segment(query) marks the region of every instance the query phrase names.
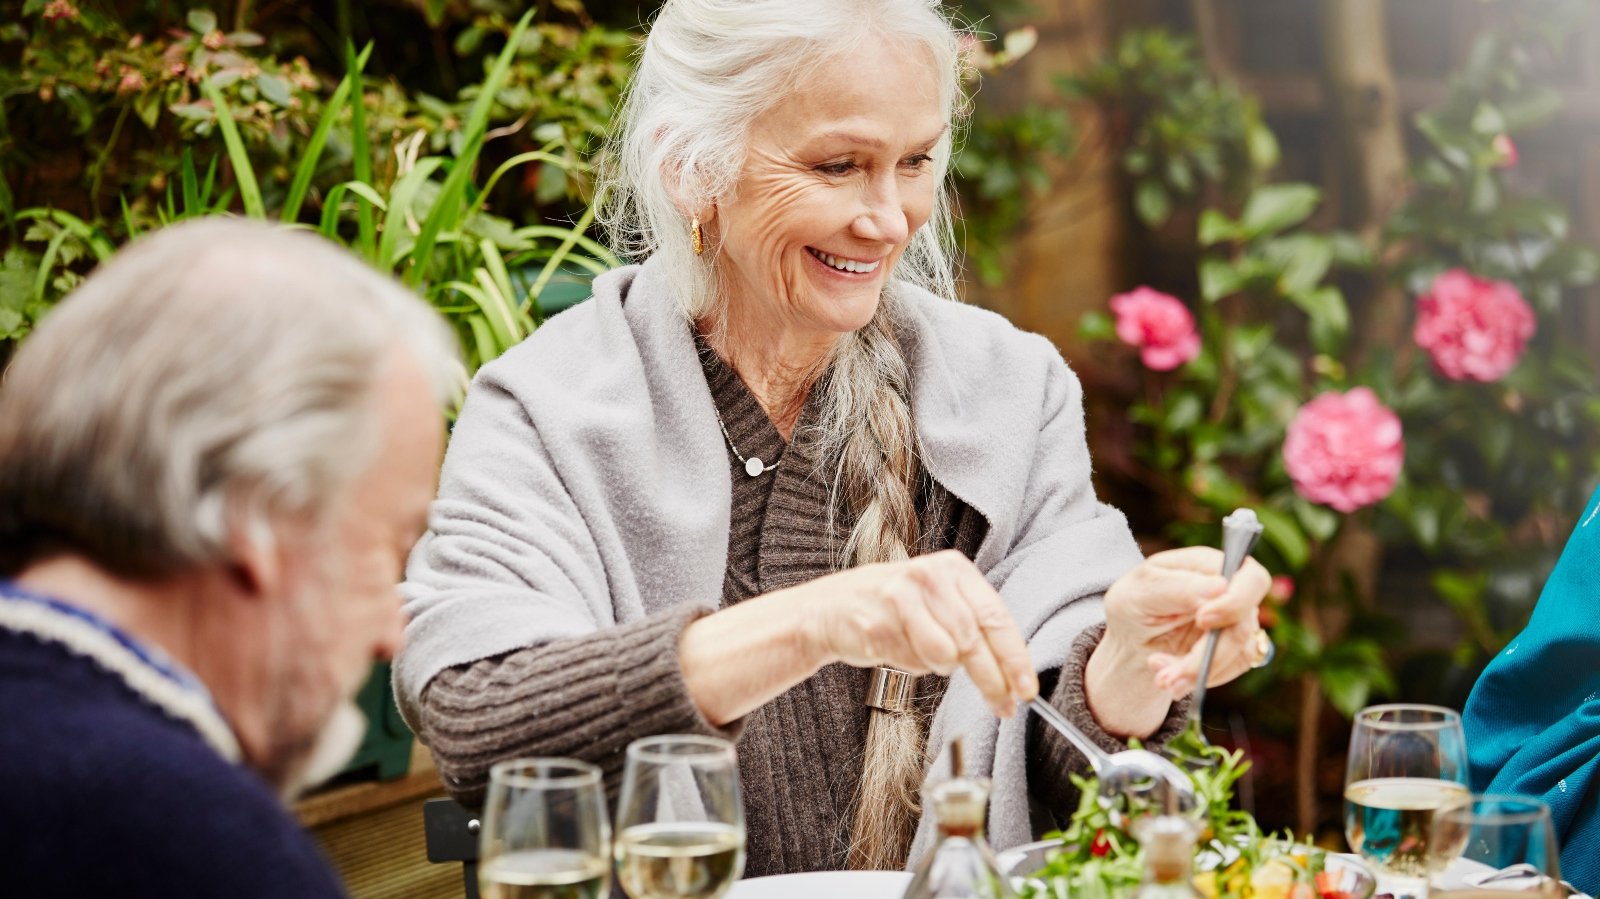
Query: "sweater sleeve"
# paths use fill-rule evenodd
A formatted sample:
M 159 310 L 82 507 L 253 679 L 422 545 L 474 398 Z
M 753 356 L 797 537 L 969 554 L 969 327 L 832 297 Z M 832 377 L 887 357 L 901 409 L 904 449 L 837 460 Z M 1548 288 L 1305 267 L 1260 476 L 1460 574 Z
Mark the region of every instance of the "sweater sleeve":
M 1028 781 L 1032 792 L 1064 826 L 1078 803 L 1079 794 L 1069 778 L 1070 774 L 1086 775 L 1089 771 L 1087 759 L 1062 736 L 1035 715 L 1028 723 Z M 1062 668 L 1041 677 L 1041 688 L 1045 690 L 1051 704 L 1073 723 L 1099 747 L 1109 753 L 1129 748 L 1125 741 L 1105 731 L 1090 712 L 1085 693 L 1085 672 L 1088 661 L 1104 632 L 1105 626 L 1101 624 L 1090 628 L 1077 637 Z M 1159 745 L 1177 735 L 1183 727 L 1188 715 L 1189 701 L 1187 697 L 1173 704 L 1157 732 L 1142 742 L 1147 746 Z M 1056 679 L 1053 685 L 1048 683 L 1051 675 Z
M 584 759 L 602 768 L 609 794 L 614 796 L 620 783 L 627 744 L 640 737 L 665 733 L 688 733 L 736 739 L 742 730 L 739 724 L 719 728 L 703 718 L 682 677 L 678 645 L 683 629 L 708 612 L 698 607 L 675 607 L 628 624 L 488 658 L 442 671 L 423 693 L 420 711 L 423 739 L 432 751 L 445 786 L 463 805 L 481 806 L 491 765 L 504 759 L 528 756 L 557 756 Z

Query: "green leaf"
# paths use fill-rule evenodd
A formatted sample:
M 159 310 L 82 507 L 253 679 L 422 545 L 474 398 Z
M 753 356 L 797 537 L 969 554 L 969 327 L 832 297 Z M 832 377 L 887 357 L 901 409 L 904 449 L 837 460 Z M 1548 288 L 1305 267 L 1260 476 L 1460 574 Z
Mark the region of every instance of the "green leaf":
M 1507 126 L 1505 118 L 1493 104 L 1485 101 L 1480 103 L 1474 113 L 1472 120 L 1472 129 L 1484 137 L 1494 137 L 1506 132 Z
M 1110 315 L 1098 310 L 1091 310 L 1083 314 L 1080 318 L 1078 330 L 1079 336 L 1086 341 L 1107 341 L 1115 338 L 1115 325 Z
M 300 208 L 307 193 L 318 163 L 334 124 L 342 113 L 355 85 L 359 84 L 361 73 L 372 49 L 370 42 L 355 60 L 355 68 L 346 74 L 325 106 L 311 137 L 308 141 L 297 167 L 284 203 L 281 219 L 286 222 L 294 222 L 298 220 Z
M 1137 185 L 1135 193 L 1135 210 L 1141 221 L 1148 227 L 1155 228 L 1165 223 L 1171 212 L 1171 202 L 1168 193 L 1158 180 L 1143 180 Z
M 1219 243 L 1238 239 L 1242 233 L 1239 225 L 1220 212 L 1214 209 L 1206 209 L 1201 214 L 1198 227 L 1198 241 L 1203 246 L 1210 246 Z
M 1347 332 L 1349 327 L 1349 318 L 1348 309 L 1342 292 L 1334 286 L 1324 286 L 1308 291 L 1289 295 L 1289 300 L 1305 312 L 1313 321 L 1341 334 Z
M 1251 165 L 1256 171 L 1267 172 L 1277 166 L 1281 156 L 1279 144 L 1272 131 L 1260 122 L 1253 122 L 1249 127 L 1247 133 L 1247 151 Z
M 1325 542 L 1332 538 L 1342 520 L 1341 516 L 1333 510 L 1296 496 L 1292 504 L 1295 517 L 1307 534 L 1319 541 Z
M 229 158 L 234 170 L 235 179 L 247 216 L 257 219 L 265 219 L 265 209 L 248 153 L 239 134 L 229 106 L 220 91 L 208 78 L 201 81 L 202 89 L 214 106 L 218 126 L 222 134 Z
M 1206 257 L 1201 260 L 1199 267 L 1199 282 L 1202 297 L 1208 301 L 1213 302 L 1238 292 L 1243 288 L 1246 279 L 1239 270 L 1230 260 L 1214 257 Z
M 1262 505 L 1255 509 L 1263 525 L 1263 539 L 1277 550 L 1291 570 L 1297 571 L 1304 567 L 1309 558 L 1310 552 L 1309 542 L 1300 526 L 1293 518 L 1274 508 Z
M 1320 200 L 1320 191 L 1311 185 L 1291 183 L 1265 186 L 1256 190 L 1247 201 L 1239 223 L 1246 236 L 1252 238 L 1280 232 L 1303 222 L 1314 212 Z
M 217 20 L 215 14 L 207 9 L 195 9 L 188 12 L 186 21 L 190 30 L 201 36 L 207 35 L 217 30 Z
M 414 264 L 407 274 L 409 282 L 415 285 L 426 280 L 431 262 L 431 253 L 439 234 L 456 228 L 466 207 L 462 201 L 484 140 L 495 96 L 504 85 L 519 43 L 526 32 L 537 9 L 530 9 L 522 16 L 481 85 L 480 90 L 468 115 L 464 132 L 465 144 L 444 182 L 438 200 L 421 226 L 413 255 Z
M 365 103 L 360 73 L 363 68 L 363 59 L 368 50 L 363 50 L 363 57 L 358 57 L 353 43 L 347 40 L 345 44 L 346 72 L 357 76 L 352 83 L 351 124 L 352 180 L 365 184 L 373 183 L 372 161 L 365 121 Z M 357 239 L 354 249 L 370 261 L 376 258 L 377 241 L 375 216 L 372 207 L 364 205 L 357 208 Z M 322 232 L 331 237 L 329 222 L 325 211 Z M 336 217 L 333 224 L 336 229 Z
M 133 108 L 137 116 L 148 128 L 153 129 L 157 126 L 162 106 L 162 96 L 158 93 L 151 91 L 146 91 L 135 97 L 133 101 Z
M 439 157 L 424 157 L 408 172 L 396 182 L 390 193 L 384 219 L 383 231 L 377 253 L 376 264 L 385 271 L 393 271 L 402 258 L 400 251 L 400 239 L 406 234 L 407 214 L 411 212 L 423 184 L 445 161 Z M 414 263 L 421 252 L 420 247 L 413 255 Z
M 1199 422 L 1204 413 L 1204 407 L 1200 397 L 1192 393 L 1182 393 L 1168 407 L 1164 422 L 1164 428 L 1169 432 L 1180 433 L 1189 429 Z
M 1284 263 L 1278 283 L 1281 291 L 1288 295 L 1309 293 L 1319 284 L 1327 273 L 1333 260 L 1333 251 L 1328 241 L 1315 235 L 1301 234 L 1282 240 Z
M 256 76 L 254 82 L 264 98 L 275 105 L 286 108 L 290 106 L 292 98 L 292 90 L 286 80 L 274 74 L 264 72 Z

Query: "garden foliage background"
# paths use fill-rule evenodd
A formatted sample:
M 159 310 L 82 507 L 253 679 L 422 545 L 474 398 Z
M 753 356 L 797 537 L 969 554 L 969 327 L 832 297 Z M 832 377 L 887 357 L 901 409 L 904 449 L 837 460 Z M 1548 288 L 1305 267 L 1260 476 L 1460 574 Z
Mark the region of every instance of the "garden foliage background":
M 1573 238 L 1571 197 L 1552 194 L 1517 148 L 1561 110 L 1561 96 L 1544 82 L 1584 10 L 1575 0 L 1520 0 L 1478 33 L 1443 93 L 1419 115 L 1401 115 L 1383 52 L 1383 27 L 1340 0 L 1318 2 L 1329 95 L 1388 98 L 1385 104 L 1333 102 L 1324 114 L 1344 126 L 1351 169 L 1336 216 L 1322 206 L 1330 184 L 1297 180 L 1255 97 L 1220 75 L 1205 3 L 1123 32 L 1092 58 L 1026 60 L 1040 35 L 1028 24 L 1045 4 L 994 0 L 960 6 L 981 34 L 968 44 L 975 114 L 956 164 L 971 298 L 988 302 L 1017 277 L 1015 243 L 1042 197 L 1110 160 L 1129 274 L 1116 297 L 1090 297 L 1071 360 L 1091 389 L 1091 436 L 1106 497 L 1128 510 L 1147 545 L 1216 541 L 1218 519 L 1238 505 L 1254 506 L 1268 524 L 1261 557 L 1280 578 L 1265 618 L 1282 648 L 1277 664 L 1223 693 L 1211 719 L 1217 741 L 1247 743 L 1261 764 L 1253 800 L 1267 823 L 1333 832 L 1346 716 L 1377 695 L 1460 703 L 1476 669 L 1520 626 L 1600 468 L 1600 393 L 1572 312 L 1600 273 L 1600 257 Z M 495 356 L 583 294 L 592 275 L 618 263 L 590 234 L 591 166 L 649 4 L 574 0 L 422 0 L 363 3 L 28 0 L 0 34 L 0 363 L 40 316 L 120 243 L 173 220 L 225 211 L 317 229 L 409 282 L 456 321 L 474 366 Z M 1407 629 L 1447 609 L 1449 625 L 1416 652 Z M 1019 71 L 1061 70 L 1045 89 L 1018 87 Z M 1054 264 L 1071 266 L 1084 247 L 1059 246 Z

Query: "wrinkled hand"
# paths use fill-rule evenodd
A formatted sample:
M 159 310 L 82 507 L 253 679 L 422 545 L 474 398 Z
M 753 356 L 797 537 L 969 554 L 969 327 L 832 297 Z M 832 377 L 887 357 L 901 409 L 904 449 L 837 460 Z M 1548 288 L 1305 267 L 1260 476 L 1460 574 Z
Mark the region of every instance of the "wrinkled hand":
M 1191 547 L 1157 553 L 1117 580 L 1106 594 L 1107 641 L 1129 647 L 1144 656 L 1157 686 L 1175 698 L 1191 693 L 1198 677 L 1206 631 L 1222 628 L 1207 687 L 1225 683 L 1250 669 L 1256 658 L 1257 611 L 1270 586 L 1270 576 L 1258 562 L 1248 557 L 1230 583 L 1220 576 L 1223 553 L 1215 548 Z
M 800 588 L 815 593 L 815 614 L 809 616 L 814 640 L 825 660 L 860 667 L 888 666 L 919 674 L 934 672 L 947 676 L 959 666 L 965 669 L 998 716 L 1009 717 L 1019 703 L 1037 696 L 1038 683 L 1024 639 L 1003 602 L 972 562 L 953 549 L 894 563 L 860 566 L 820 578 Z

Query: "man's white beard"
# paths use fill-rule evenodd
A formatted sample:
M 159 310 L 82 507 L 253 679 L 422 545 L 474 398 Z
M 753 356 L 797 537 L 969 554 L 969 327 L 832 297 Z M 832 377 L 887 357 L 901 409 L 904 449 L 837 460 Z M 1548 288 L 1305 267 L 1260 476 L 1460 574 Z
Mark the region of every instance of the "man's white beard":
M 339 703 L 318 735 L 309 753 L 293 774 L 284 790 L 286 799 L 292 799 L 338 774 L 358 750 L 366 732 L 367 722 L 359 707 L 352 701 L 346 700 Z

